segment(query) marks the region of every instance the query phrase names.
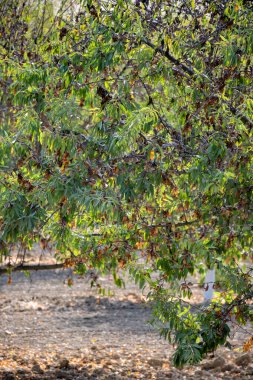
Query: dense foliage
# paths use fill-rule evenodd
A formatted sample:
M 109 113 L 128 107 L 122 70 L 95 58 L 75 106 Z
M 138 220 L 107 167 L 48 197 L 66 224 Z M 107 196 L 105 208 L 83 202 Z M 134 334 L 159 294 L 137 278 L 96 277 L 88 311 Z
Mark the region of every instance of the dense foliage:
M 0 6 L 0 111 L 1 115 L 0 138 L 0 247 L 2 256 L 9 256 L 17 244 L 25 250 L 38 241 L 45 249 L 49 244 L 55 247 L 57 257 L 83 274 L 90 268 L 113 273 L 117 285 L 122 286 L 121 270 L 127 269 L 141 287 L 149 285 L 149 296 L 154 308 L 154 320 L 165 337 L 176 344 L 174 364 L 196 363 L 208 352 L 227 341 L 232 321 L 243 323 L 253 318 L 249 301 L 252 297 L 252 268 L 237 265 L 244 258 L 251 259 L 252 227 L 252 140 L 253 10 L 252 1 L 201 0 L 177 1 L 66 0 L 58 4 L 54 1 L 2 0 Z M 188 276 L 218 266 L 222 277 L 222 297 L 206 307 L 192 308 L 190 301 L 193 285 Z

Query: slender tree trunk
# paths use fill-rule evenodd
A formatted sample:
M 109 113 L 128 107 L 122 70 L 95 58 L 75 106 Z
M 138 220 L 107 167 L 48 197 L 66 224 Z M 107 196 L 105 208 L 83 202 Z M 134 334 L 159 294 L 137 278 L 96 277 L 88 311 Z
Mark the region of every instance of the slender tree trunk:
M 213 290 L 213 285 L 215 281 L 215 269 L 212 269 L 207 271 L 205 279 L 205 284 L 209 285 L 208 286 L 208 288 L 204 293 L 204 299 L 205 301 L 209 301 L 213 298 L 214 288 Z

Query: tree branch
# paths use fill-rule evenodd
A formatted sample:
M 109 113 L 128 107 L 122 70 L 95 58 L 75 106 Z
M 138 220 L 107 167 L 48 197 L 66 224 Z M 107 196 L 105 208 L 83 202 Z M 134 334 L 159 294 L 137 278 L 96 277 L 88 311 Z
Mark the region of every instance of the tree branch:
M 146 38 L 142 38 L 141 41 L 142 42 L 153 49 L 158 52 L 167 59 L 178 67 L 180 68 L 191 77 L 195 75 L 196 75 L 195 71 L 190 67 L 182 63 L 177 59 L 170 54 L 168 50 L 165 50 L 161 47 L 157 47 L 150 41 Z M 236 107 L 230 106 L 229 105 L 229 109 L 232 114 L 240 119 L 242 123 L 248 127 L 250 131 L 253 129 L 253 121 L 251 120 L 246 116 L 237 111 Z
M 195 73 L 193 69 L 180 62 L 180 61 L 171 55 L 168 50 L 165 50 L 160 47 L 156 47 L 152 42 L 145 38 L 142 38 L 141 41 L 150 47 L 158 52 L 169 60 L 177 66 L 181 68 L 182 68 L 182 70 L 191 76 L 193 76 Z
M 253 121 L 252 121 L 246 116 L 237 111 L 233 106 L 230 106 L 229 108 L 232 114 L 235 116 L 239 117 L 242 122 L 247 126 L 248 126 L 250 131 L 253 129 Z
M 64 268 L 64 263 L 59 263 L 57 264 L 37 264 L 23 265 L 23 264 L 16 266 L 11 266 L 11 265 L 4 267 L 0 267 L 0 275 L 4 275 L 4 274 L 12 272 L 25 271 L 29 271 L 48 270 L 54 270 Z

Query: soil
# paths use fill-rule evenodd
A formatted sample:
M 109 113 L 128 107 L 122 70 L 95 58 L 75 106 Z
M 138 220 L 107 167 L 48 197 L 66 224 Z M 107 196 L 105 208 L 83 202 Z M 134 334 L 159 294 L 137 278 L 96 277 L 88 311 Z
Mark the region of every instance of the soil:
M 208 379 L 212 380 L 253 379 L 253 352 L 242 353 L 242 343 L 253 333 L 245 329 L 237 333 L 232 341 L 234 349 L 221 348 L 199 365 L 178 370 L 171 365 L 170 359 L 173 349 L 148 323 L 151 316 L 151 311 L 144 296 L 134 284 L 128 281 L 125 289 L 115 289 L 111 276 L 101 279 L 102 285 L 115 291 L 114 296 L 100 297 L 95 289 L 91 289 L 89 277 L 79 278 L 73 275 L 70 269 L 62 270 L 33 272 L 28 279 L 24 273 L 14 273 L 10 285 L 7 276 L 1 276 L 0 281 L 1 296 L 0 303 L 1 318 L 0 323 L 0 379 L 8 380 L 21 379 L 67 379 L 72 380 L 99 379 L 104 380 L 151 379 L 163 380 L 168 379 Z M 196 300 L 202 301 L 202 291 L 198 289 L 195 295 Z M 68 286 L 70 277 L 73 282 L 72 287 Z

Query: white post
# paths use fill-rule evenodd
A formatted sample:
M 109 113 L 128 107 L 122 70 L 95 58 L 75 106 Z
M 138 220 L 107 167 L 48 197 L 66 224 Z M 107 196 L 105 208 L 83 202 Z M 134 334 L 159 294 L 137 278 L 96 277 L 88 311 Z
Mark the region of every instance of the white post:
M 213 297 L 214 290 L 213 287 L 215 280 L 215 269 L 210 269 L 212 270 L 207 270 L 206 276 L 205 279 L 205 286 L 208 286 L 208 288 L 204 293 L 204 301 L 206 302 L 210 301 Z

